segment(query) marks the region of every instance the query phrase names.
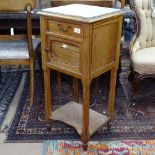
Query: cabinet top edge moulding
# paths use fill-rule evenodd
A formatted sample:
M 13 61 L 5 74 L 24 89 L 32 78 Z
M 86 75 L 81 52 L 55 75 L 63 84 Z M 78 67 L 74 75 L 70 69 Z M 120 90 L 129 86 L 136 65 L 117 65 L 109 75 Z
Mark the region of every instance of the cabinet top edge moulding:
M 67 19 L 75 21 L 78 21 L 86 23 L 91 23 L 102 20 L 108 18 L 118 15 L 124 14 L 122 13 L 124 12 L 120 9 L 111 8 L 105 7 L 94 6 L 82 4 L 71 4 L 67 5 L 56 7 L 49 8 L 43 9 L 42 10 L 38 12 L 38 14 L 50 17 L 57 18 Z

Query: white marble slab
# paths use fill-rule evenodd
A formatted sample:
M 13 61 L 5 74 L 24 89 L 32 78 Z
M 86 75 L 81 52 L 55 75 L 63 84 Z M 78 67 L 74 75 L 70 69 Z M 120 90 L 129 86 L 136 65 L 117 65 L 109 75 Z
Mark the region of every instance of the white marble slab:
M 87 18 L 88 19 L 97 17 L 113 13 L 118 12 L 120 12 L 120 9 L 111 8 L 95 6 L 88 5 L 82 4 L 69 4 L 71 5 L 66 5 L 62 6 L 49 8 L 43 9 L 40 11 L 51 13 L 70 16 L 75 16 L 83 18 Z

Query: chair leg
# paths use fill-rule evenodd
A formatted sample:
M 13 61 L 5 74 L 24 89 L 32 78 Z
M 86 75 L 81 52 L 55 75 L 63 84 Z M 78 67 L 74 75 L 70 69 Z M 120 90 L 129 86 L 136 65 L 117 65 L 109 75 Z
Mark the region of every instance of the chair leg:
M 131 72 L 128 76 L 128 81 L 131 81 L 129 82 L 133 81 L 134 77 L 132 70 Z
M 129 75 L 128 76 L 128 81 L 131 81 L 131 83 L 134 79 L 134 72 L 132 66 L 130 64 L 130 69 L 131 71 Z
M 34 62 L 31 62 L 30 67 L 30 106 L 32 106 L 34 101 Z
M 136 105 L 135 101 L 136 102 L 138 98 L 139 87 L 140 81 L 140 77 L 141 77 L 138 73 L 134 72 L 133 75 L 133 100 L 132 105 L 134 106 Z
M 122 71 L 121 59 L 120 57 L 119 66 L 117 71 L 116 82 L 116 88 L 119 88 L 120 84 L 120 76 L 119 76 Z

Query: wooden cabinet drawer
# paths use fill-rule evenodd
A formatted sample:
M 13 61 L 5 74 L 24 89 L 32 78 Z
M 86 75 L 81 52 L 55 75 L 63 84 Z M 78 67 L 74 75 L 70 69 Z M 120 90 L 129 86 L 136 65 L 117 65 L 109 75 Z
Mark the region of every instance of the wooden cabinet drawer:
M 61 65 L 66 64 L 74 68 L 79 68 L 80 66 L 80 44 L 72 41 L 70 41 L 55 37 L 49 37 L 48 40 L 48 45 L 49 43 L 47 50 L 48 48 L 48 62 L 52 62 L 53 64 L 53 60 L 55 62 L 61 63 L 63 64 Z
M 56 21 L 54 20 L 50 21 L 52 20 L 47 20 L 47 30 L 50 31 L 63 34 L 66 35 L 72 36 L 76 37 L 81 38 L 83 34 L 83 30 L 81 25 L 71 23 L 67 22 Z

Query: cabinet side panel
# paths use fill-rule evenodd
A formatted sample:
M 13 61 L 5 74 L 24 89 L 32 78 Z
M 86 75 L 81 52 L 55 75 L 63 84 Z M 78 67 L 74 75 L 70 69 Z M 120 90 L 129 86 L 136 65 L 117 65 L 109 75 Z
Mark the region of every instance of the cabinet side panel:
M 104 23 L 100 23 L 100 25 L 96 26 L 95 25 L 93 30 L 93 34 L 92 59 L 92 72 L 94 73 L 99 71 L 100 70 L 106 70 L 107 67 L 115 63 L 116 61 L 117 45 L 120 40 L 118 40 L 118 36 L 120 32 L 119 31 L 119 21 L 117 20 L 113 20 L 115 21 L 109 21 Z

